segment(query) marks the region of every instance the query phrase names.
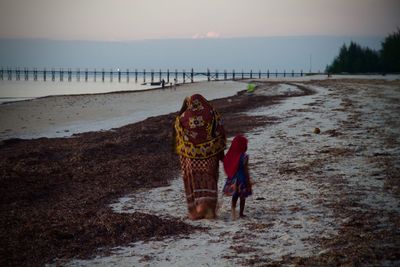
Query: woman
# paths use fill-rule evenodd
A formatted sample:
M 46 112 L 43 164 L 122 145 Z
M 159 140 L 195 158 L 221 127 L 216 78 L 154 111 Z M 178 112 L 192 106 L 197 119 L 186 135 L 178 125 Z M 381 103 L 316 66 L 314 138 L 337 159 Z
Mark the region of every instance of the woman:
M 184 183 L 188 209 L 190 219 L 195 220 L 205 218 L 210 219 L 216 217 L 216 211 L 218 195 L 217 187 L 219 162 L 223 158 L 223 154 L 226 144 L 226 139 L 220 116 L 217 112 L 203 96 L 196 94 L 186 98 L 180 112 L 175 121 L 176 145 L 176 153 L 180 155 L 180 160 Z

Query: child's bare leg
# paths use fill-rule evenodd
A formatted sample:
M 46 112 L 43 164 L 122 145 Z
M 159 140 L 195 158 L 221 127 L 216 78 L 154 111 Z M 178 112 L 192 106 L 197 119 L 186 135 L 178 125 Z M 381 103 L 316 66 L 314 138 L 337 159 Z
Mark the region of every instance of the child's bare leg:
M 231 205 L 232 219 L 235 220 L 236 220 L 236 206 L 238 198 L 238 196 L 234 196 L 236 195 L 232 196 L 232 207 Z
M 241 218 L 246 217 L 244 214 L 245 201 L 245 197 L 240 197 L 240 211 L 239 215 Z

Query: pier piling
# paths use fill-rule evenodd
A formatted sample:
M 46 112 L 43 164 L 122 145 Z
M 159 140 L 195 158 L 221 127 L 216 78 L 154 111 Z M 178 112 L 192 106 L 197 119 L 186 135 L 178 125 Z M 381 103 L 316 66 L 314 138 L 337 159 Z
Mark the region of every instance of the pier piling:
M 37 81 L 38 79 L 38 72 L 36 67 L 34 70 L 34 81 Z
M 72 70 L 69 68 L 67 71 L 67 78 L 68 82 L 71 82 L 72 80 Z
M 167 71 L 167 83 L 170 83 L 170 72 L 168 68 Z
M 78 67 L 76 74 L 77 81 L 80 82 L 80 70 Z

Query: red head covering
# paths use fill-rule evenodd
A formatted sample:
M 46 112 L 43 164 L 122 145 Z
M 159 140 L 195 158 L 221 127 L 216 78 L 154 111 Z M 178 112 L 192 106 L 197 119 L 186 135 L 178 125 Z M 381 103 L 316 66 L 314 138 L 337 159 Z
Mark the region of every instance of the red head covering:
M 247 138 L 242 135 L 236 135 L 233 140 L 231 145 L 223 161 L 224 167 L 224 169 L 228 177 L 231 178 L 234 176 L 237 171 L 239 167 L 240 158 L 241 154 L 246 152 L 247 150 L 247 145 L 248 141 Z
M 181 115 L 179 119 L 181 125 L 184 130 L 184 134 L 188 141 L 194 144 L 200 144 L 210 140 L 215 137 L 211 131 L 214 118 L 214 109 L 210 104 L 204 97 L 199 94 L 195 94 L 185 100 L 186 102 L 186 109 Z

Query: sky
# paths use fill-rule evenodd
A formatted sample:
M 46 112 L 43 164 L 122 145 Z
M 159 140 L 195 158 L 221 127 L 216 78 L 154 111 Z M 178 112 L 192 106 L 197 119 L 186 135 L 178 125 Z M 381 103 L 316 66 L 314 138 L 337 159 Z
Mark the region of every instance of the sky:
M 396 31 L 400 26 L 400 0 L 138 0 L 0 0 L 0 66 L 10 67 L 119 68 L 154 68 L 237 69 L 324 70 L 332 61 L 344 43 L 348 44 L 353 41 L 376 50 L 380 50 L 380 45 L 385 36 Z
M 400 25 L 400 0 L 195 0 L 41 0 L 0 0 L 0 38 L 39 38 L 59 40 L 125 41 L 133 41 L 151 39 L 201 39 L 288 36 L 385 36 L 395 31 Z

